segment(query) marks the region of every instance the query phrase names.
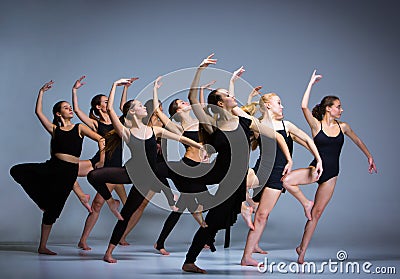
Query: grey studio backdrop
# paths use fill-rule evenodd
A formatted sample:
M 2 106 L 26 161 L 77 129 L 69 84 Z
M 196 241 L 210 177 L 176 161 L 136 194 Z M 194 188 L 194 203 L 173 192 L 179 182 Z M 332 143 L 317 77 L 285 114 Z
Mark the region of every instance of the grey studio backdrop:
M 91 97 L 100 92 L 107 94 L 113 81 L 119 78 L 137 76 L 141 78 L 129 88 L 128 98 L 133 98 L 158 76 L 184 68 L 197 66 L 208 54 L 215 52 L 219 68 L 232 72 L 242 65 L 246 68 L 243 78 L 253 86 L 262 85 L 262 92 L 274 91 L 282 97 L 285 117 L 310 135 L 310 130 L 301 112 L 300 101 L 314 67 L 324 78 L 314 87 L 310 100 L 311 107 L 325 95 L 332 94 L 340 96 L 344 110 L 342 117 L 364 141 L 374 156 L 379 173 L 369 176 L 367 159 L 347 136 L 341 158 L 341 171 L 334 195 L 320 223 L 311 245 L 328 245 L 343 249 L 350 244 L 382 249 L 399 246 L 399 198 L 396 118 L 399 99 L 397 88 L 399 73 L 397 1 L 97 1 L 1 1 L 0 8 L 0 76 L 2 107 L 1 112 L 1 151 L 0 242 L 39 241 L 41 212 L 9 175 L 9 168 L 16 163 L 29 162 L 42 162 L 49 158 L 50 137 L 42 127 L 34 113 L 34 106 L 39 88 L 50 79 L 55 81 L 54 87 L 44 95 L 44 112 L 51 119 L 51 108 L 56 101 L 63 99 L 71 102 L 71 89 L 74 81 L 82 75 L 86 75 L 87 84 L 78 91 L 80 107 L 88 113 Z M 290 194 L 284 194 L 271 214 L 263 241 L 273 245 L 274 239 L 287 239 L 288 248 L 294 247 L 300 239 L 305 220 L 302 208 Z M 60 218 L 54 226 L 50 241 L 78 242 L 87 214 L 75 196 L 71 194 Z M 168 213 L 151 204 L 128 240 L 153 244 Z M 115 222 L 106 205 L 92 234 L 93 238 L 108 240 Z M 197 226 L 190 216 L 181 219 L 170 240 L 190 242 Z M 296 144 L 294 152 L 295 167 L 306 167 L 313 157 L 303 148 Z M 244 246 L 246 227 L 239 219 L 232 232 L 233 243 Z M 97 145 L 86 138 L 82 158 L 92 158 Z M 94 198 L 95 191 L 84 178 L 78 178 L 82 188 Z M 316 184 L 303 187 L 306 195 L 312 200 Z M 238 99 L 245 103 L 248 92 L 237 92 Z M 229 84 L 227 79 L 219 83 L 225 87 Z M 116 98 L 116 107 L 119 103 L 120 89 Z M 252 166 L 256 158 L 252 155 Z M 75 117 L 74 122 L 81 122 Z

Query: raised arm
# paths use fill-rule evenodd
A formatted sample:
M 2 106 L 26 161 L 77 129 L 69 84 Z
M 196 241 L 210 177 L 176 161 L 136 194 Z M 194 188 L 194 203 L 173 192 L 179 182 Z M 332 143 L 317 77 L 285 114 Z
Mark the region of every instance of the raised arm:
M 125 84 L 124 87 L 121 97 L 120 104 L 120 111 L 123 112 L 123 107 L 124 105 L 127 101 L 127 95 L 128 89 L 132 83 L 136 80 L 140 78 L 134 77 L 136 78 L 131 78 L 131 81 L 133 82 L 129 83 Z
M 206 114 L 201 105 L 198 99 L 198 90 L 200 78 L 202 71 L 207 68 L 211 64 L 216 64 L 216 59 L 211 58 L 215 55 L 211 53 L 207 58 L 203 60 L 199 67 L 198 67 L 193 80 L 191 86 L 189 90 L 188 98 L 192 106 L 193 111 L 195 115 L 208 133 L 213 133 L 213 129 L 214 119 L 210 116 Z
M 245 71 L 245 70 L 242 65 L 238 70 L 234 71 L 230 80 L 229 87 L 228 92 L 229 90 L 229 95 L 234 96 L 235 96 L 235 94 L 234 83 L 237 82 L 235 81 L 241 77 L 241 76 Z
M 210 88 L 211 85 L 215 84 L 216 80 L 212 80 L 212 81 L 206 84 L 200 86 L 199 101 L 201 105 L 202 108 L 205 108 L 206 104 L 205 106 L 204 89 L 207 89 L 211 91 L 214 89 Z
M 123 78 L 118 80 L 114 82 L 110 91 L 107 107 L 107 110 L 109 114 L 114 128 L 117 133 L 120 137 L 126 141 L 129 139 L 129 129 L 124 126 L 120 121 L 113 107 L 114 100 L 115 96 L 115 91 L 117 87 L 117 86 L 121 86 L 131 82 L 130 79 Z
M 44 128 L 51 134 L 53 133 L 53 129 L 55 125 L 44 115 L 42 106 L 43 99 L 43 95 L 47 90 L 51 89 L 54 83 L 51 79 L 50 81 L 44 84 L 39 91 L 36 103 L 35 112 L 35 113 L 39 119 Z
M 154 81 L 153 94 L 153 104 L 154 112 L 148 112 L 151 113 L 156 113 L 157 116 L 169 131 L 179 135 L 183 133 L 183 130 L 181 126 L 171 121 L 165 113 L 160 109 L 158 95 L 158 90 L 161 86 L 162 84 L 161 80 L 162 76 L 160 76 Z
M 253 131 L 259 133 L 264 136 L 269 138 L 276 139 L 277 142 L 279 147 L 282 151 L 287 161 L 287 163 L 281 175 L 285 175 L 291 172 L 292 167 L 293 163 L 290 153 L 289 149 L 283 136 L 271 128 L 259 122 L 256 118 L 252 117 L 254 119 L 253 120 L 250 127 Z
M 84 123 L 94 131 L 97 131 L 97 123 L 98 122 L 93 119 L 92 119 L 85 113 L 81 110 L 78 104 L 78 100 L 77 93 L 78 89 L 87 83 L 82 80 L 87 76 L 81 76 L 74 84 L 72 88 L 72 101 L 73 109 L 75 113 L 82 122 Z
M 351 140 L 358 146 L 360 150 L 364 153 L 368 160 L 369 167 L 368 169 L 369 173 L 373 173 L 373 172 L 377 173 L 377 169 L 373 158 L 371 154 L 366 146 L 363 142 L 356 134 L 351 128 L 349 124 L 343 122 L 342 121 L 341 126 L 345 134 L 350 137 Z
M 262 86 L 258 86 L 254 88 L 253 88 L 248 97 L 247 102 L 246 104 L 248 105 L 252 103 L 252 100 L 255 96 L 260 95 L 262 94 L 258 91 L 262 88 Z
M 322 167 L 322 160 L 319 153 L 317 148 L 314 142 L 307 134 L 292 123 L 287 121 L 284 122 L 286 122 L 286 126 L 289 133 L 294 136 L 293 139 L 298 143 L 302 145 L 310 151 L 316 160 L 317 162 L 316 166 L 316 170 L 318 174 L 317 179 L 319 179 L 320 175 L 321 175 L 323 170 Z
M 314 84 L 319 81 L 322 77 L 322 75 L 316 74 L 316 70 L 314 70 L 311 77 L 305 92 L 304 93 L 301 105 L 303 113 L 310 127 L 313 132 L 313 135 L 319 128 L 319 121 L 314 117 L 313 117 L 312 113 L 308 107 L 309 102 L 309 98 L 311 90 Z

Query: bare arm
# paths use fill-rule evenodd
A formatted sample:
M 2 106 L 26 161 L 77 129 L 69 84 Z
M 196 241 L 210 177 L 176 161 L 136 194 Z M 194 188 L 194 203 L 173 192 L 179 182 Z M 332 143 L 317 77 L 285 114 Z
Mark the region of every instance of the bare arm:
M 115 91 L 117 86 L 120 86 L 130 82 L 130 79 L 120 79 L 114 82 L 110 91 L 107 107 L 107 110 L 109 114 L 114 128 L 117 133 L 120 137 L 126 141 L 129 139 L 129 129 L 124 126 L 120 121 L 113 107 L 114 100 L 115 96 Z
M 230 80 L 229 87 L 228 92 L 229 90 L 229 95 L 233 96 L 231 97 L 235 96 L 235 94 L 234 83 L 237 82 L 235 81 L 241 77 L 241 76 L 245 71 L 245 70 L 242 65 L 238 70 L 234 71 Z
M 132 83 L 136 80 L 140 78 L 134 77 L 136 78 L 131 78 L 131 81 L 133 82 L 129 83 L 125 84 L 124 87 L 121 97 L 120 104 L 120 111 L 123 112 L 123 109 L 124 105 L 127 101 L 127 95 L 128 89 Z
M 73 109 L 75 113 L 82 122 L 84 123 L 94 131 L 97 131 L 97 121 L 91 118 L 81 110 L 78 104 L 78 100 L 77 93 L 78 89 L 87 83 L 81 81 L 87 76 L 81 76 L 74 84 L 72 90 L 72 101 Z
M 310 79 L 309 83 L 303 96 L 302 102 L 301 104 L 302 110 L 306 120 L 308 123 L 313 133 L 313 135 L 318 131 L 319 127 L 319 121 L 314 117 L 313 117 L 312 113 L 308 107 L 309 102 L 309 98 L 311 90 L 314 84 L 319 81 L 322 77 L 322 75 L 318 75 L 316 74 L 316 70 L 314 70 Z
M 363 142 L 356 134 L 351 128 L 348 124 L 343 122 L 342 124 L 341 122 L 341 126 L 345 134 L 350 137 L 350 138 L 359 148 L 366 156 L 368 160 L 369 167 L 368 169 L 369 173 L 373 173 L 373 172 L 377 173 L 377 169 L 373 158 L 371 154 L 366 146 Z
M 183 133 L 183 129 L 178 125 L 170 120 L 166 114 L 159 108 L 158 89 L 159 88 L 161 87 L 162 83 L 161 81 L 160 81 L 162 77 L 160 76 L 155 80 L 153 90 L 153 105 L 154 111 L 157 115 L 158 117 L 168 130 L 174 133 L 179 135 Z M 154 112 L 149 112 L 152 113 Z
M 79 125 L 80 134 L 83 136 L 86 136 L 92 139 L 93 140 L 98 142 L 98 146 L 100 153 L 100 157 L 99 162 L 96 163 L 95 168 L 99 168 L 104 166 L 105 158 L 105 139 L 95 132 L 88 127 L 84 125 Z
M 258 91 L 263 87 L 261 86 L 256 86 L 258 87 L 253 88 L 248 97 L 247 102 L 248 105 L 252 103 L 252 100 L 255 96 L 260 95 L 262 94 Z
M 169 131 L 165 129 L 160 127 L 154 126 L 153 129 L 156 137 L 160 137 L 168 139 L 170 139 L 181 142 L 182 143 L 198 149 L 202 149 L 203 147 L 201 144 L 188 138 L 187 137 L 178 135 Z
M 253 131 L 261 134 L 262 135 L 276 140 L 285 157 L 287 161 L 287 163 L 282 174 L 283 175 L 290 173 L 293 163 L 290 153 L 289 149 L 283 136 L 271 128 L 259 122 L 256 118 L 252 117 L 254 119 L 253 120 L 250 127 Z
M 52 87 L 54 83 L 52 80 L 43 85 L 41 89 L 39 91 L 36 103 L 35 112 L 35 113 L 39 119 L 39 120 L 45 129 L 52 135 L 53 131 L 55 125 L 44 115 L 42 107 L 43 96 L 44 92 L 52 88 Z
M 318 174 L 317 179 L 319 179 L 320 175 L 321 175 L 323 170 L 322 165 L 322 160 L 319 153 L 317 148 L 314 142 L 306 133 L 290 122 L 286 121 L 286 126 L 287 128 L 289 133 L 295 136 L 297 142 L 302 145 L 310 151 L 316 160 L 317 162 L 316 166 L 316 170 Z
M 198 89 L 201 73 L 208 65 L 212 64 L 216 64 L 217 59 L 212 59 L 214 54 L 210 54 L 207 58 L 203 60 L 199 67 L 198 67 L 193 80 L 189 91 L 188 98 L 192 106 L 193 111 L 195 115 L 200 122 L 208 133 L 213 134 L 213 125 L 215 121 L 211 116 L 207 115 L 201 106 L 197 96 Z
M 199 100 L 202 107 L 203 108 L 205 108 L 205 102 L 204 93 L 204 89 L 208 89 L 211 90 L 213 89 L 209 87 L 214 84 L 215 84 L 216 80 L 214 80 L 206 84 L 200 86 Z

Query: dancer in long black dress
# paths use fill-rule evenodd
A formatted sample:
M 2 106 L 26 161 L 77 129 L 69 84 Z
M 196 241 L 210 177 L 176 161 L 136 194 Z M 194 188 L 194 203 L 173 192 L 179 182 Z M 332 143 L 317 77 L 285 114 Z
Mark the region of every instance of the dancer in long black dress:
M 100 154 L 100 158 L 96 167 L 101 167 L 104 163 L 104 139 L 85 125 L 77 124 L 73 124 L 71 120 L 74 114 L 69 103 L 65 101 L 60 101 L 55 104 L 53 108 L 53 113 L 54 119 L 52 123 L 44 114 L 42 110 L 42 106 L 43 94 L 53 86 L 54 82 L 50 81 L 43 86 L 39 92 L 36 104 L 36 114 L 44 128 L 49 132 L 52 137 L 51 142 L 51 158 L 43 163 L 33 163 L 19 164 L 14 166 L 10 169 L 10 173 L 16 182 L 20 184 L 28 195 L 38 206 L 43 212 L 40 241 L 38 252 L 39 254 L 56 255 L 56 253 L 47 248 L 47 242 L 53 225 L 59 217 L 66 201 L 72 189 L 78 175 L 78 168 L 79 158 L 82 148 L 83 138 L 86 136 L 98 142 Z M 114 209 L 117 209 L 119 203 L 115 203 Z
M 270 128 L 264 125 L 257 125 L 259 121 L 247 114 L 237 106 L 235 98 L 231 96 L 229 91 L 225 89 L 215 89 L 208 96 L 208 106 L 215 115 L 214 119 L 204 111 L 197 99 L 197 92 L 201 73 L 208 65 L 217 63 L 212 54 L 202 61 L 197 70 L 189 92 L 189 99 L 195 114 L 204 130 L 204 138 L 210 137 L 204 142 L 211 144 L 218 153 L 211 171 L 198 179 L 207 184 L 219 184 L 215 197 L 216 206 L 209 210 L 205 220 L 208 226 L 199 228 L 186 255 L 182 270 L 189 272 L 206 273 L 206 271 L 196 266 L 195 262 L 203 247 L 209 240 L 214 238 L 218 230 L 228 228 L 236 222 L 237 214 L 241 212 L 242 203 L 246 198 L 246 181 L 249 158 L 249 144 L 251 131 L 255 131 L 269 138 L 276 138 L 287 159 L 288 163 L 285 167 L 285 173 L 290 171 L 292 162 L 288 148 L 282 136 Z

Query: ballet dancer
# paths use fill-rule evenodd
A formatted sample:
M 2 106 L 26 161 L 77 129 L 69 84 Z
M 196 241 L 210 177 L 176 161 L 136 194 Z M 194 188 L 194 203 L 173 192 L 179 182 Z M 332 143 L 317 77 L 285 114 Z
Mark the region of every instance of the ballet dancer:
M 253 169 L 255 173 L 254 185 L 258 185 L 261 180 L 266 179 L 259 177 L 269 173 L 268 179 L 264 186 L 257 190 L 258 193 L 253 197 L 254 202 L 259 203 L 254 220 L 254 230 L 249 230 L 245 247 L 241 261 L 241 265 L 246 265 L 257 266 L 259 262 L 252 258 L 252 253 L 257 252 L 263 254 L 268 253 L 259 248 L 258 244 L 268 220 L 270 213 L 277 202 L 281 194 L 285 192 L 282 180 L 283 171 L 286 160 L 281 150 L 277 147 L 273 167 L 271 172 L 267 171 L 260 163 L 262 162 L 262 156 L 269 156 L 268 152 L 261 149 L 261 142 L 265 138 L 259 136 L 257 140 L 260 146 L 260 154 Z M 260 98 L 259 105 L 262 115 L 259 122 L 269 125 L 271 119 L 274 129 L 284 137 L 292 155 L 294 141 L 302 145 L 310 151 L 317 161 L 316 167 L 312 167 L 312 174 L 316 182 L 322 173 L 322 162 L 316 146 L 311 138 L 305 132 L 301 130 L 292 123 L 284 119 L 283 110 L 283 106 L 279 97 L 276 93 L 269 93 L 264 95 Z M 309 201 L 303 205 L 305 213 L 308 219 L 311 219 L 311 210 L 313 203 Z
M 44 84 L 39 91 L 37 99 L 35 112 L 43 127 L 49 132 L 52 137 L 51 142 L 51 158 L 43 163 L 28 163 L 15 165 L 10 169 L 10 173 L 16 182 L 20 184 L 28 195 L 38 206 L 43 211 L 40 241 L 38 249 L 38 254 L 56 255 L 56 253 L 47 248 L 47 242 L 53 225 L 59 217 L 76 180 L 78 175 L 79 163 L 79 158 L 82 148 L 83 138 L 86 136 L 98 142 L 100 157 L 94 168 L 99 168 L 103 166 L 105 158 L 104 152 L 105 140 L 99 135 L 85 125 L 72 123 L 73 113 L 72 108 L 68 102 L 64 101 L 57 102 L 53 107 L 53 114 L 54 118 L 52 123 L 44 114 L 42 108 L 43 94 L 53 87 L 54 82 L 52 80 Z M 109 201 L 113 203 L 114 209 L 116 212 L 119 202 Z
M 126 203 L 122 208 L 121 213 L 123 220 L 118 221 L 113 231 L 109 245 L 105 254 L 103 260 L 110 263 L 115 263 L 118 261 L 112 257 L 112 252 L 118 244 L 127 227 L 129 220 L 133 214 L 143 202 L 150 191 L 157 192 L 163 191 L 168 196 L 168 190 L 171 191 L 160 179 L 157 169 L 157 147 L 155 138 L 161 136 L 165 138 L 179 141 L 202 150 L 202 145 L 188 138 L 179 136 L 160 127 L 154 126 L 151 128 L 143 123 L 143 118 L 148 115 L 146 109 L 140 101 L 133 100 L 125 121 L 125 126 L 120 122 L 113 108 L 114 98 L 116 87 L 130 82 L 130 79 L 121 79 L 114 82 L 111 89 L 107 106 L 107 109 L 116 132 L 127 144 L 131 152 L 131 158 L 126 163 L 124 167 L 119 168 L 111 167 L 103 168 L 103 171 L 95 170 L 91 171 L 88 175 L 88 180 L 95 188 L 102 197 L 107 201 L 112 198 L 108 189 L 105 183 L 121 183 L 125 184 L 132 183 L 133 185 L 130 190 Z M 170 207 L 174 206 L 174 200 L 167 197 Z
M 212 64 L 216 64 L 217 60 L 212 58 L 214 54 L 210 54 L 198 67 L 189 91 L 189 98 L 193 111 L 200 122 L 201 132 L 204 143 L 211 144 L 218 153 L 211 171 L 198 179 L 203 180 L 205 184 L 219 184 L 218 189 L 215 194 L 215 206 L 209 210 L 205 220 L 208 226 L 207 228 L 200 227 L 194 237 L 181 270 L 188 272 L 206 273 L 206 271 L 196 266 L 195 262 L 203 247 L 210 239 L 214 239 L 218 230 L 228 228 L 236 222 L 237 216 L 241 211 L 242 203 L 246 198 L 246 179 L 248 170 L 250 139 L 251 131 L 260 133 L 269 138 L 276 138 L 284 152 L 288 162 L 285 168 L 285 173 L 291 170 L 292 162 L 288 148 L 282 136 L 267 126 L 258 123 L 256 119 L 250 116 L 237 106 L 235 98 L 231 96 L 228 90 L 220 88 L 212 91 L 207 98 L 208 103 L 207 108 L 214 112 L 214 117 L 206 113 L 201 106 L 197 98 L 197 91 L 202 71 Z
M 322 166 L 324 171 L 318 180 L 318 187 L 315 195 L 314 202 L 311 212 L 312 219 L 307 221 L 305 227 L 303 236 L 300 244 L 296 249 L 298 256 L 297 263 L 304 263 L 304 259 L 307 248 L 320 218 L 323 212 L 331 198 L 336 184 L 339 172 L 339 160 L 342 146 L 344 142 L 344 135 L 349 136 L 351 140 L 355 143 L 366 156 L 368 160 L 368 166 L 369 173 L 377 172 L 376 166 L 373 158 L 367 147 L 351 128 L 349 124 L 338 120 L 344 112 L 339 98 L 335 96 L 326 96 L 311 111 L 308 107 L 310 93 L 313 85 L 321 79 L 322 75 L 317 74 L 315 69 L 312 74 L 302 100 L 302 110 L 306 120 L 310 127 L 314 141 L 322 158 Z M 302 203 L 304 196 L 298 186 L 312 183 L 314 179 L 312 167 L 296 170 L 284 177 L 283 182 L 283 186 Z M 314 159 L 309 166 L 316 166 L 318 160 Z

